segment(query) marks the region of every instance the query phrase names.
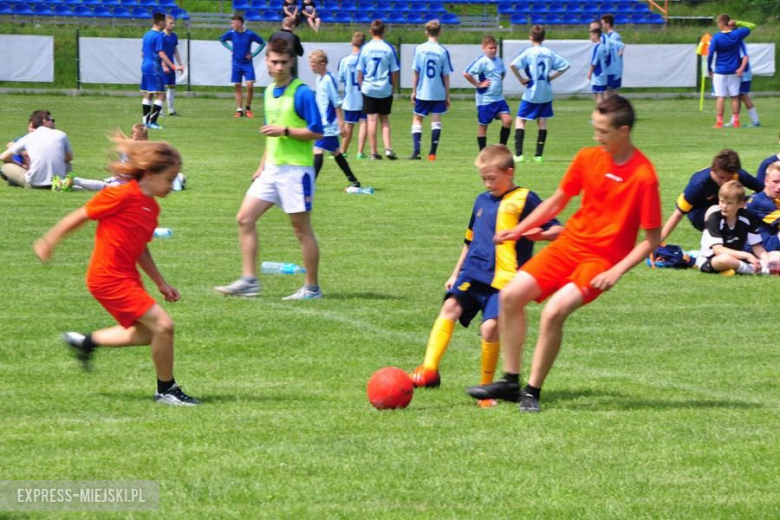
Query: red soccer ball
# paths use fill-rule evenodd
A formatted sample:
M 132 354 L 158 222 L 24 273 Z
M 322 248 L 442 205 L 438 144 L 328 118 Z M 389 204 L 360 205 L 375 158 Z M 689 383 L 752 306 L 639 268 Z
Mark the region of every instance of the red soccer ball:
M 385 367 L 375 372 L 368 381 L 367 388 L 367 395 L 370 402 L 378 410 L 405 408 L 412 400 L 414 388 L 411 377 L 406 372 L 399 368 L 395 367 Z

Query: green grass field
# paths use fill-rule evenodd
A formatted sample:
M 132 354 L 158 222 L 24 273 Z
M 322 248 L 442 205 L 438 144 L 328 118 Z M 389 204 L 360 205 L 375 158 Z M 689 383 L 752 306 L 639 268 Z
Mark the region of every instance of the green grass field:
M 232 100 L 180 98 L 176 104 L 184 118 L 163 118 L 164 131 L 152 135 L 172 141 L 183 153 L 189 188 L 162 201 L 161 226 L 173 228 L 175 237 L 150 244 L 161 272 L 184 295 L 180 303 L 164 305 L 177 323 L 177 380 L 204 405 L 190 409 L 159 406 L 153 402 L 154 374 L 148 348 L 98 351 L 94 374 L 83 374 L 59 342 L 61 331 L 87 331 L 113 324 L 83 285 L 95 227 L 90 224 L 64 242 L 51 265 L 40 265 L 31 252 L 32 241 L 67 213 L 85 202 L 89 194 L 28 191 L 0 186 L 3 309 L 0 313 L 0 480 L 155 480 L 160 484 L 160 510 L 135 517 L 222 518 L 776 518 L 780 512 L 780 390 L 777 349 L 780 278 L 726 277 L 637 266 L 610 292 L 569 319 L 561 353 L 542 394 L 543 414 L 521 416 L 514 405 L 480 410 L 463 390 L 479 380 L 479 330 L 458 328 L 442 366 L 443 388 L 417 392 L 406 411 L 378 412 L 367 403 L 364 384 L 376 369 L 393 364 L 409 371 L 421 362 L 429 330 L 440 308 L 443 286 L 458 257 L 474 197 L 483 190 L 473 163 L 476 150 L 473 102 L 457 101 L 445 119 L 438 162 L 350 161 L 362 183 L 377 188 L 374 196 L 345 195 L 345 180 L 333 161 L 327 161 L 317 187 L 313 220 L 321 248 L 322 301 L 281 302 L 302 283 L 299 276 L 263 276 L 264 293 L 254 300 L 218 296 L 211 287 L 236 278 L 240 265 L 234 216 L 263 150 L 258 120 L 232 120 Z M 778 148 L 780 98 L 757 98 L 763 128 L 713 131 L 712 101 L 702 113 L 694 100 L 637 100 L 636 144 L 654 161 L 660 177 L 665 216 L 692 173 L 708 165 L 713 155 L 726 146 L 738 150 L 749 172 Z M 21 135 L 31 110 L 47 107 L 72 140 L 79 176 L 104 177 L 108 129 L 128 129 L 140 116 L 139 98 L 10 96 L 1 97 L 0 126 L 4 142 Z M 577 149 L 591 145 L 590 100 L 556 101 L 544 163 L 520 166 L 518 182 L 548 197 Z M 261 260 L 301 261 L 287 218 L 275 209 L 260 221 Z M 401 157 L 411 153 L 409 101 L 398 99 L 393 117 L 394 147 Z M 697 250 L 700 236 L 684 221 L 669 241 Z M 526 368 L 536 336 L 540 307 L 532 305 Z

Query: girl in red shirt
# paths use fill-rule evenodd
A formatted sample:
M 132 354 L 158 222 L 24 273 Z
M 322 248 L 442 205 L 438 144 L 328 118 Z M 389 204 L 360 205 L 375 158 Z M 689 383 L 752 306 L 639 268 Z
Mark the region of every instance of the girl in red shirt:
M 154 281 L 166 301 L 173 302 L 180 300 L 179 291 L 168 284 L 160 273 L 147 246 L 156 229 L 159 206 L 154 198 L 167 196 L 181 167 L 181 156 L 175 148 L 164 142 L 133 141 L 118 132 L 113 138 L 117 151 L 125 158 L 110 165 L 115 175 L 133 177 L 130 182 L 114 188 L 100 191 L 85 205 L 65 217 L 33 244 L 34 252 L 42 262 L 49 262 L 55 248 L 64 237 L 90 220 L 97 220 L 95 244 L 86 279 L 89 291 L 120 325 L 95 331 L 85 335 L 74 332 L 64 333 L 63 340 L 74 352 L 84 368 L 88 371 L 94 350 L 98 346 L 117 347 L 150 345 L 157 376 L 156 402 L 174 405 L 198 405 L 199 401 L 187 395 L 176 383 L 173 376 L 174 352 L 174 325 L 169 315 L 144 289 L 137 265 Z

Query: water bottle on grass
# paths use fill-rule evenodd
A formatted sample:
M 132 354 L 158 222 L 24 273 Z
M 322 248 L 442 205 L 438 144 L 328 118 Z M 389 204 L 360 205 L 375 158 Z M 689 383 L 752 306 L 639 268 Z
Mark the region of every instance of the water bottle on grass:
M 301 274 L 305 272 L 304 268 L 293 263 L 271 262 L 262 262 L 261 267 L 261 273 L 266 274 Z
M 374 194 L 374 187 L 354 187 L 350 186 L 345 189 L 346 194 L 350 194 L 369 195 Z

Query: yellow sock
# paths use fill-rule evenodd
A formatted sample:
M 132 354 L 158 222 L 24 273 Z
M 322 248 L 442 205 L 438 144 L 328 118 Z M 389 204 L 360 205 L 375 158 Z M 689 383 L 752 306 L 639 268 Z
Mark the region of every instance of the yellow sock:
M 455 324 L 455 321 L 439 317 L 436 320 L 431 331 L 426 351 L 425 359 L 423 364 L 426 369 L 438 370 L 439 364 L 448 346 L 452 336 Z
M 498 361 L 500 350 L 500 342 L 488 342 L 482 339 L 481 350 L 481 385 L 487 384 L 492 382 Z

